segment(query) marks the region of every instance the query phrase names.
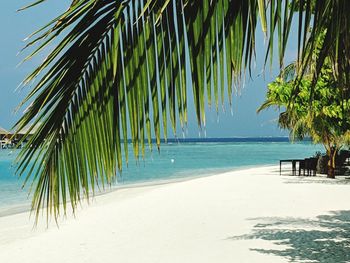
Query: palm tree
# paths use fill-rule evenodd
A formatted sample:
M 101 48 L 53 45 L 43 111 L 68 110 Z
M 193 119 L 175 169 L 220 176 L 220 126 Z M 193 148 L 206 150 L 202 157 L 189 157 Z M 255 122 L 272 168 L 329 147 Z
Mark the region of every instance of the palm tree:
M 339 150 L 349 142 L 349 138 L 350 120 L 349 116 L 350 112 L 350 99 L 343 97 L 342 91 L 335 80 L 330 67 L 328 58 L 325 64 L 316 83 L 312 82 L 312 76 L 309 74 L 303 77 L 297 84 L 297 90 L 295 83 L 296 65 L 295 63 L 288 65 L 274 81 L 268 85 L 268 89 L 266 101 L 259 107 L 258 112 L 271 107 L 275 107 L 285 110 L 279 114 L 278 124 L 281 128 L 288 129 L 292 140 L 301 140 L 306 136 L 310 136 L 314 143 L 320 143 L 324 145 L 328 158 L 328 178 L 335 178 L 336 158 Z
M 159 149 L 162 125 L 166 139 L 168 113 L 174 131 L 178 119 L 183 128 L 187 123 L 187 94 L 189 87 L 193 90 L 198 126 L 205 125 L 205 93 L 209 104 L 214 103 L 217 110 L 219 96 L 224 97 L 224 85 L 218 86 L 218 79 L 228 78 L 228 97 L 231 104 L 232 85 L 239 86 L 243 71 L 249 70 L 255 54 L 255 32 L 260 26 L 268 40 L 266 61 L 275 54 L 274 39 L 278 39 L 277 51 L 281 68 L 293 18 L 298 13 L 298 49 L 301 67 L 300 76 L 310 59 L 304 51 L 312 48 L 318 35 L 326 28 L 327 32 L 313 76 L 317 79 L 325 55 L 331 54 L 336 66 L 333 70 L 335 77 L 342 81 L 343 87 L 349 87 L 349 81 L 343 74 L 348 71 L 350 58 L 348 45 L 350 45 L 349 19 L 350 3 L 345 0 L 314 1 L 310 0 L 215 0 L 211 1 L 169 0 L 72 0 L 70 7 L 65 12 L 31 35 L 25 49 L 36 46 L 25 60 L 32 58 L 59 37 L 60 41 L 43 62 L 24 80 L 23 84 L 35 83 L 33 88 L 21 105 L 30 104 L 23 116 L 15 125 L 17 132 L 30 123 L 40 126 L 18 157 L 18 174 L 28 173 L 27 179 L 34 178 L 35 185 L 32 209 L 38 212 L 45 204 L 49 207 L 48 212 L 58 217 L 61 201 L 65 212 L 68 197 L 73 211 L 82 196 L 89 198 L 90 192 L 94 190 L 97 180 L 109 184 L 122 166 L 122 146 L 128 162 L 127 140 L 129 131 L 135 156 L 144 155 L 146 140 L 152 150 L 151 138 L 153 132 Z M 39 4 L 46 0 L 39 0 L 23 9 Z M 213 86 L 214 99 L 210 98 Z M 311 22 L 314 28 L 309 31 Z M 191 70 L 185 71 L 188 64 Z

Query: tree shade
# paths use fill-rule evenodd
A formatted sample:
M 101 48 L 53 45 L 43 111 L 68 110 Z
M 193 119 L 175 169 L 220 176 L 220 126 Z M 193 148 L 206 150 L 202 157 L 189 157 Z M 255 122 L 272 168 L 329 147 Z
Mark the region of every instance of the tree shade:
M 23 81 L 24 86 L 34 81 L 34 86 L 21 105 L 31 102 L 30 106 L 15 126 L 18 131 L 33 121 L 33 126 L 40 124 L 34 135 L 18 157 L 18 173 L 30 172 L 26 181 L 32 176 L 34 184 L 33 210 L 37 212 L 47 204 L 49 214 L 59 215 L 61 201 L 65 212 L 68 197 L 73 211 L 82 196 L 89 198 L 97 182 L 110 184 L 122 165 L 122 149 L 128 159 L 127 139 L 129 126 L 135 157 L 144 156 L 146 141 L 152 150 L 151 137 L 153 129 L 159 149 L 162 126 L 167 138 L 168 114 L 174 131 L 178 120 L 183 128 L 187 123 L 187 91 L 192 88 L 198 124 L 205 125 L 205 98 L 218 109 L 219 97 L 228 97 L 230 104 L 233 85 L 239 86 L 244 72 L 249 69 L 255 55 L 255 34 L 259 23 L 267 38 L 266 62 L 277 53 L 281 68 L 293 17 L 298 13 L 298 49 L 301 67 L 298 71 L 301 78 L 310 58 L 305 50 L 312 49 L 319 34 L 328 29 L 312 76 L 316 80 L 324 62 L 324 57 L 330 54 L 335 66 L 332 71 L 348 97 L 349 81 L 345 74 L 349 69 L 349 19 L 350 3 L 345 0 L 308 1 L 304 0 L 231 0 L 196 1 L 182 0 L 73 0 L 68 10 L 29 36 L 28 44 L 23 48 L 32 50 L 25 61 L 36 55 L 60 36 L 60 41 L 41 64 Z M 226 76 L 228 95 L 224 94 L 224 80 Z M 22 9 L 37 5 L 46 0 L 40 0 Z M 275 37 L 278 41 L 277 52 L 274 45 Z M 186 65 L 190 66 L 190 71 L 186 71 Z

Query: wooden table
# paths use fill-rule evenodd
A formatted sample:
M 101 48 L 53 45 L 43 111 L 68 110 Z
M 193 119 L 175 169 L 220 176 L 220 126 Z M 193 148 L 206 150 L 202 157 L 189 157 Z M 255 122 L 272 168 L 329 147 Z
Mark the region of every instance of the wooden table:
M 295 176 L 296 174 L 296 165 L 298 162 L 300 167 L 300 161 L 303 161 L 303 159 L 286 159 L 284 160 L 280 160 L 280 176 L 281 174 L 281 169 L 282 163 L 292 163 L 292 175 Z

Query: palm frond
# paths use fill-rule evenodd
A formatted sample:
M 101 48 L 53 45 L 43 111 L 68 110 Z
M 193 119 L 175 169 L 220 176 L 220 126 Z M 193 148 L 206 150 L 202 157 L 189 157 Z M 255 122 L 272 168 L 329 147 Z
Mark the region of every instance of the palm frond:
M 152 150 L 151 138 L 153 133 L 159 150 L 162 125 L 164 137 L 167 137 L 168 117 L 175 134 L 178 120 L 184 129 L 187 124 L 187 91 L 192 87 L 198 125 L 205 125 L 205 96 L 218 110 L 219 99 L 224 100 L 226 89 L 230 104 L 233 86 L 239 86 L 245 70 L 250 71 L 251 64 L 255 57 L 256 33 L 260 21 L 262 31 L 269 37 L 268 54 L 274 55 L 273 42 L 276 29 L 278 40 L 278 52 L 281 68 L 295 9 L 301 8 L 300 14 L 304 14 L 299 27 L 299 45 L 304 50 L 313 46 L 313 39 L 326 27 L 331 29 L 320 52 L 334 51 L 334 58 L 340 66 L 334 71 L 340 77 L 348 65 L 341 59 L 350 57 L 347 47 L 349 40 L 347 30 L 339 27 L 339 22 L 349 23 L 345 13 L 349 9 L 346 1 L 323 1 L 315 6 L 298 4 L 297 0 L 248 0 L 231 1 L 227 0 L 200 1 L 178 0 L 74 0 L 68 10 L 31 35 L 25 49 L 36 46 L 24 60 L 31 59 L 60 37 L 60 42 L 41 64 L 23 81 L 24 85 L 34 82 L 34 86 L 21 105 L 31 102 L 30 106 L 15 126 L 17 131 L 30 124 L 40 126 L 32 137 L 24 136 L 30 140 L 18 157 L 18 174 L 28 173 L 27 180 L 33 179 L 34 194 L 32 209 L 38 212 L 43 206 L 48 206 L 48 213 L 59 216 L 61 201 L 65 211 L 68 198 L 74 211 L 81 198 L 90 196 L 98 183 L 109 184 L 114 180 L 117 171 L 121 170 L 123 161 L 128 162 L 128 140 L 130 135 L 135 157 L 144 156 L 147 143 Z M 305 36 L 312 20 L 314 26 L 309 38 Z M 303 65 L 307 65 L 308 59 L 301 56 Z M 124 144 L 125 160 L 122 160 L 122 144 Z M 341 16 L 328 17 L 329 13 Z M 337 40 L 329 43 L 330 38 Z

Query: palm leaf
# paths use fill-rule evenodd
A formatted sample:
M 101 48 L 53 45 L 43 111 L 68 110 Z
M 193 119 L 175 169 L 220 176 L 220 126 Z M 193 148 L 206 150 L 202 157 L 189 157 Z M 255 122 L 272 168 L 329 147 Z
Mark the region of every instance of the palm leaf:
M 217 111 L 219 99 L 224 100 L 226 89 L 231 102 L 232 85 L 239 86 L 245 70 L 250 68 L 255 56 L 255 34 L 259 24 L 269 37 L 268 54 L 273 55 L 273 41 L 277 27 L 280 64 L 282 64 L 295 9 L 304 9 L 298 13 L 306 13 L 302 21 L 304 26 L 299 26 L 299 46 L 309 50 L 314 44 L 313 40 L 326 28 L 333 31 L 321 49 L 321 55 L 331 49 L 340 67 L 334 70 L 339 79 L 347 68 L 349 37 L 346 29 L 340 30 L 339 25 L 349 23 L 346 13 L 349 9 L 347 1 L 323 1 L 315 6 L 298 4 L 298 1 L 258 0 L 216 0 L 205 2 L 184 0 L 180 1 L 172 0 L 73 0 L 69 9 L 30 36 L 26 49 L 36 46 L 24 60 L 31 59 L 60 37 L 60 42 L 41 64 L 23 81 L 24 85 L 34 82 L 34 87 L 21 104 L 32 103 L 15 126 L 17 132 L 30 123 L 40 126 L 31 138 L 28 133 L 23 140 L 29 137 L 29 142 L 18 157 L 18 171 L 20 175 L 28 172 L 27 180 L 32 179 L 34 190 L 32 209 L 37 212 L 44 206 L 48 206 L 48 213 L 59 217 L 62 201 L 64 213 L 69 199 L 73 211 L 83 196 L 88 198 L 97 185 L 105 186 L 112 183 L 123 162 L 128 162 L 128 150 L 127 143 L 130 135 L 135 157 L 144 156 L 146 140 L 151 148 L 151 138 L 153 133 L 159 149 L 162 125 L 166 139 L 169 119 L 175 134 L 178 118 L 183 129 L 187 124 L 187 92 L 192 88 L 198 124 L 205 125 L 205 93 L 212 103 L 212 92 Z M 311 20 L 315 23 L 310 37 L 305 38 Z M 309 58 L 302 56 L 306 52 L 301 52 L 300 64 L 307 65 Z M 122 160 L 122 146 L 124 141 L 125 160 Z M 315 70 L 318 71 L 322 63 L 322 58 Z M 223 84 L 226 77 L 228 88 Z M 329 38 L 337 40 L 330 44 Z M 185 71 L 188 65 L 192 71 Z

